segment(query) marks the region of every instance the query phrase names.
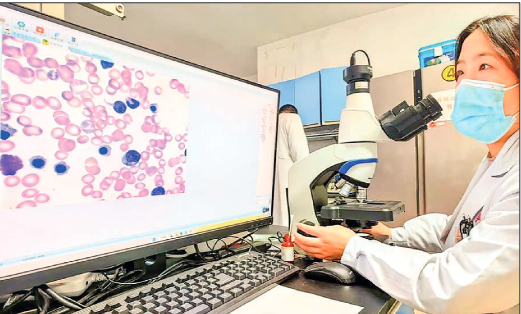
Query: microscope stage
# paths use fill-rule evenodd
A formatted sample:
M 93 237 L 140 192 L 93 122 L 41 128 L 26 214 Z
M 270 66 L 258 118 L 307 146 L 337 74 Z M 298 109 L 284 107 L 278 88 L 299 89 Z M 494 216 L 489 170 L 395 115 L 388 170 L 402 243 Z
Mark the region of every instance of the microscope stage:
M 326 219 L 345 219 L 356 220 L 379 221 L 394 221 L 397 216 L 405 211 L 403 202 L 399 201 L 369 201 L 362 203 L 355 201 L 349 202 L 343 204 L 334 203 L 321 207 L 321 218 Z

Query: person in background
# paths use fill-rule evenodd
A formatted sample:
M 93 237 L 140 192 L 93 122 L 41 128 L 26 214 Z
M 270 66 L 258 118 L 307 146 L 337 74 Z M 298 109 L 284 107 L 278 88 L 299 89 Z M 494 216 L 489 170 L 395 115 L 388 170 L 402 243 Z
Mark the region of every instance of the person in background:
M 273 216 L 275 225 L 289 226 L 289 213 L 287 203 L 287 196 L 286 192 L 288 185 L 288 176 L 290 167 L 297 161 L 309 155 L 309 149 L 307 139 L 304 131 L 302 122 L 298 114 L 298 110 L 292 105 L 286 104 L 279 109 L 279 113 L 277 145 L 276 172 L 274 198 L 274 203 Z
M 432 313 L 519 313 L 519 128 L 519 70 L 519 18 L 503 15 L 476 20 L 464 29 L 459 36 L 456 54 L 456 66 L 457 88 L 452 121 L 459 132 L 488 146 L 489 153 L 483 159 L 453 215 L 431 214 L 420 216 L 405 223 L 404 227 L 391 229 L 381 223 L 371 229 L 363 231 L 378 235 L 386 235 L 394 246 L 366 239 L 343 227 L 314 227 L 298 224 L 298 228 L 318 238 L 305 237 L 295 234 L 295 243 L 311 255 L 321 259 L 338 260 L 354 269 L 396 299 L 423 312 Z

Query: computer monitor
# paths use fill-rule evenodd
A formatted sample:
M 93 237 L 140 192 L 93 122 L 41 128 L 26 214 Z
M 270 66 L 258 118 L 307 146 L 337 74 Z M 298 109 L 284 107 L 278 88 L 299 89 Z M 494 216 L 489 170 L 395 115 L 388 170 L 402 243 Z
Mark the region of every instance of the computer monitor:
M 0 203 L 0 294 L 7 293 L 211 239 L 271 224 L 277 121 L 278 91 L 95 32 L 18 6 L 5 4 L 0 7 L 0 22 L 3 38 L 0 73 L 1 84 Z

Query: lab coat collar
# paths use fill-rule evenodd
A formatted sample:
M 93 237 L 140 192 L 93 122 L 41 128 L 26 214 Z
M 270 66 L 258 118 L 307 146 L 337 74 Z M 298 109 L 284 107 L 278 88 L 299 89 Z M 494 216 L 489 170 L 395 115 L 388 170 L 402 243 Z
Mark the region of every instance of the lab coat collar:
M 519 160 L 519 130 L 512 134 L 506 142 L 490 166 L 489 171 L 488 171 L 491 177 L 501 177 L 508 173 L 512 168 Z M 484 162 L 488 159 L 486 156 Z

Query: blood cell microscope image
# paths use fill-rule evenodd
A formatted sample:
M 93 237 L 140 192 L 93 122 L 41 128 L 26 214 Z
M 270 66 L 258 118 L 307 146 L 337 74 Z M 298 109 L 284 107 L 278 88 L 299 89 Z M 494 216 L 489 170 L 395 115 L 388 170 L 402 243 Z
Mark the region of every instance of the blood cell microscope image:
M 0 201 L 0 211 L 26 207 L 40 207 L 112 200 L 135 197 L 151 197 L 184 193 L 188 142 L 188 115 L 190 96 L 188 82 L 173 69 L 168 74 L 152 72 L 140 65 L 147 63 L 135 61 L 101 60 L 73 53 L 67 49 L 31 42 L 3 34 L 2 43 L 1 76 Z

